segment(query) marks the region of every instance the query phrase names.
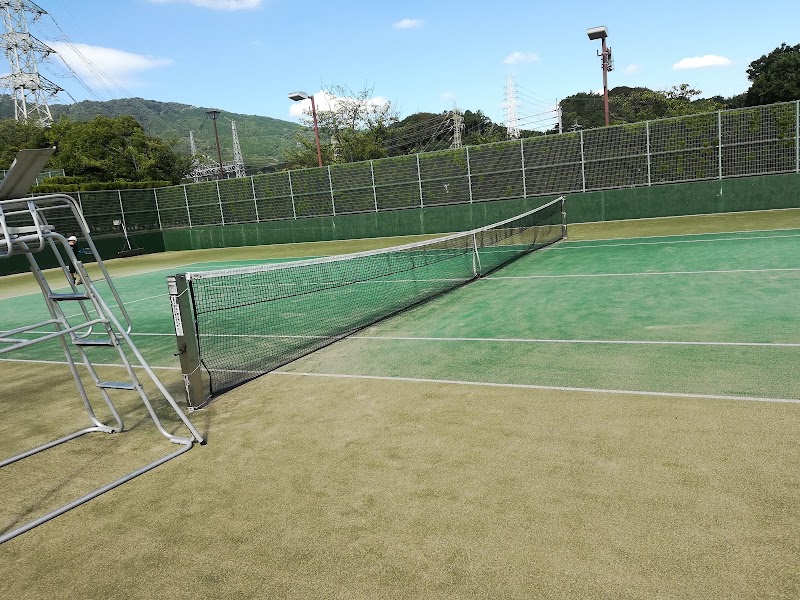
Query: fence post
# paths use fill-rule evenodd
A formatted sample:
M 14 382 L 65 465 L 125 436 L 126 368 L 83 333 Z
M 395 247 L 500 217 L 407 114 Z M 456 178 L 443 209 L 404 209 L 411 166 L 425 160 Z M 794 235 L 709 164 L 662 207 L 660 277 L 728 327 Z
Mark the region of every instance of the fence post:
M 332 181 L 331 168 L 329 164 L 327 168 L 328 174 L 330 194 L 332 207 L 332 216 L 336 216 L 336 211 L 334 193 Z
M 374 200 L 375 212 L 378 213 L 378 206 L 376 188 L 374 170 L 373 161 L 374 160 L 370 159 L 370 165 L 372 185 L 373 194 Z
M 192 223 L 190 210 L 188 201 L 188 197 L 187 188 L 186 184 L 183 184 L 183 189 L 187 213 L 188 223 L 189 223 L 189 227 L 192 227 Z
M 722 132 L 722 121 L 721 110 L 717 110 L 717 115 L 718 137 L 718 178 L 721 180 L 723 177 L 723 161 L 722 157 L 723 153 Z
M 159 205 L 158 200 L 157 188 L 153 189 L 155 204 L 159 226 L 159 230 L 163 232 L 163 226 L 161 218 Z
M 254 176 L 250 175 L 251 183 L 251 188 L 253 195 L 255 214 L 256 218 L 256 222 L 260 222 L 260 219 L 258 209 L 257 201 L 256 192 L 254 184 Z
M 416 154 L 416 159 L 418 175 L 419 194 L 420 198 L 420 208 L 424 208 L 423 192 L 422 185 L 421 175 L 420 162 L 419 153 Z
M 219 179 L 215 180 L 218 199 L 220 209 L 221 219 L 221 223 L 224 227 L 225 223 L 224 214 L 223 209 L 220 190 L 219 183 Z
M 126 223 L 124 210 L 122 198 L 121 190 L 117 190 L 118 192 L 118 199 L 120 208 L 122 227 L 123 227 L 123 231 L 126 230 Z
M 290 190 L 290 197 L 292 206 L 293 218 L 296 219 L 297 217 L 295 201 L 294 196 L 292 179 L 291 175 L 291 171 L 287 171 Z
M 582 189 L 582 192 L 586 192 L 585 162 L 584 141 L 583 130 L 580 130 L 580 141 L 581 163 Z
M 471 167 L 469 153 L 469 146 L 465 147 L 466 153 L 467 175 L 468 180 L 469 202 L 473 204 L 473 193 L 471 177 Z
M 649 119 L 646 123 L 646 146 L 647 168 L 647 185 L 650 186 L 652 185 L 651 180 L 651 160 L 650 137 L 650 129 L 649 124 L 650 122 Z
M 527 197 L 526 177 L 525 170 L 525 162 L 524 151 L 523 138 L 521 138 L 520 141 L 521 158 L 522 172 L 523 194 L 523 198 Z

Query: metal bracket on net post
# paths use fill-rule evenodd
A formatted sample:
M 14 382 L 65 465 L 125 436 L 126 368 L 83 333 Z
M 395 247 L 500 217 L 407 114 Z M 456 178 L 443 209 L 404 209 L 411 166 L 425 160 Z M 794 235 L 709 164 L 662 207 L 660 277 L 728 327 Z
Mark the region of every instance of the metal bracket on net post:
M 203 385 L 198 343 L 192 306 L 187 278 L 185 273 L 167 277 L 168 287 L 182 374 L 187 397 L 187 403 L 190 408 L 197 408 L 203 405 L 205 401 L 205 394 Z

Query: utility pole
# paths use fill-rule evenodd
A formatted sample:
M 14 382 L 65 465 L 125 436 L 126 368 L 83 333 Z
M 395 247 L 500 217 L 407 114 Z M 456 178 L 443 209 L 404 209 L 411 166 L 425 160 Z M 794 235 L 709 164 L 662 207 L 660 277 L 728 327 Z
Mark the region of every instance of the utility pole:
M 455 106 L 452 112 L 453 132 L 453 140 L 451 146 L 452 149 L 457 149 L 462 147 L 462 134 L 464 127 L 464 120 L 463 116 L 458 108 Z
M 4 51 L 10 66 L 10 74 L 0 78 L 0 87 L 11 89 L 14 101 L 15 120 L 19 122 L 33 122 L 45 127 L 52 125 L 53 119 L 47 100 L 48 95 L 53 97 L 63 89 L 40 75 L 38 68 L 38 58 L 44 59 L 55 51 L 30 34 L 28 24 L 28 15 L 31 15 L 31 24 L 48 13 L 32 2 L 25 0 L 0 0 L 0 9 L 4 30 L 2 37 Z
M 558 134 L 563 133 L 563 112 L 559 102 L 557 99 L 557 108 L 558 130 Z
M 507 139 L 518 139 L 520 136 L 520 131 L 518 126 L 516 96 L 516 89 L 511 75 L 508 75 L 506 86 L 506 113 Z

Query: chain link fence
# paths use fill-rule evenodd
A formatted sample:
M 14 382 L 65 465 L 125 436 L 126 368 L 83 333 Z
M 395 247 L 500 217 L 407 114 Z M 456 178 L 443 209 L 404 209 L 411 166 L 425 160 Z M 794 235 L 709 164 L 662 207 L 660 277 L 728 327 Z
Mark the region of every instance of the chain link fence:
M 76 195 L 94 234 L 112 233 L 122 222 L 129 232 L 327 216 L 572 193 L 800 171 L 800 101 L 594 129 L 407 156 L 147 190 L 81 192 Z

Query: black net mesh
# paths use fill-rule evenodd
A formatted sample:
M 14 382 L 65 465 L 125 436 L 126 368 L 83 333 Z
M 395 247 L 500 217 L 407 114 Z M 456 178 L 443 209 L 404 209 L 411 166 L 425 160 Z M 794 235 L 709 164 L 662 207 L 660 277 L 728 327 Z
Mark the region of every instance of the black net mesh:
M 222 271 L 189 274 L 201 363 L 208 376 L 209 394 L 217 394 L 270 371 L 379 321 L 446 292 L 488 273 L 523 255 L 562 239 L 562 203 L 560 199 L 516 218 L 470 232 L 427 242 L 337 257 Z

